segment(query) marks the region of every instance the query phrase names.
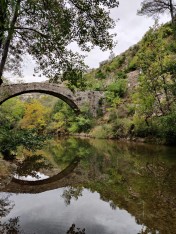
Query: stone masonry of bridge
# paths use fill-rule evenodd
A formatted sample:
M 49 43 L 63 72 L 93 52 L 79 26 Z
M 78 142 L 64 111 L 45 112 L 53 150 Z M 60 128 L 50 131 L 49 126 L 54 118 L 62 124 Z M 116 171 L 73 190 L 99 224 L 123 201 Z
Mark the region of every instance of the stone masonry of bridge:
M 57 97 L 62 100 L 66 102 L 75 112 L 79 113 L 83 105 L 88 105 L 90 112 L 93 116 L 97 116 L 97 114 L 98 110 L 103 108 L 102 104 L 105 97 L 104 96 L 104 92 L 100 91 L 83 91 L 73 92 L 67 88 L 59 86 L 59 85 L 51 83 L 40 82 L 36 82 L 34 83 L 24 83 L 16 84 L 4 85 L 0 86 L 0 105 L 7 100 L 13 97 L 18 96 L 22 94 L 35 92 L 36 93 L 42 93 L 51 95 Z

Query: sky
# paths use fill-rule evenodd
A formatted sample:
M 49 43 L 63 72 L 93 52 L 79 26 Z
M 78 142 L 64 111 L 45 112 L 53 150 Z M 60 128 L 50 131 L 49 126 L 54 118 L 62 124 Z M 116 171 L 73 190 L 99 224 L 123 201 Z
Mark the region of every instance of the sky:
M 143 36 L 148 29 L 154 24 L 154 20 L 145 16 L 139 16 L 136 14 L 138 9 L 140 9 L 140 5 L 143 0 L 119 0 L 120 3 L 118 8 L 111 10 L 111 16 L 116 22 L 116 27 L 111 31 L 118 35 L 114 38 L 117 44 L 113 50 L 114 54 L 118 55 L 126 50 L 131 46 L 135 44 L 140 41 Z M 87 57 L 85 59 L 85 63 L 91 68 L 97 68 L 100 62 L 108 59 L 109 55 L 110 55 L 110 51 L 103 52 L 97 47 L 88 53 L 86 53 Z M 24 65 L 23 73 L 24 77 L 21 79 L 25 82 L 44 81 L 46 77 L 33 77 L 33 69 L 35 64 L 33 60 L 27 57 L 26 57 Z M 76 43 L 74 43 L 69 46 L 73 51 L 82 53 Z M 170 20 L 168 15 L 162 15 L 159 22 L 164 23 Z

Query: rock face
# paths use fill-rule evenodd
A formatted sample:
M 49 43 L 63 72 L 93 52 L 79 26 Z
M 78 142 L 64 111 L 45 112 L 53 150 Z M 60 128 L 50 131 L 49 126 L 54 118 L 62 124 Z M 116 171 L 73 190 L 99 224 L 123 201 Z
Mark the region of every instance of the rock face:
M 82 105 L 88 105 L 89 109 L 93 116 L 97 116 L 97 111 L 102 108 L 102 101 L 104 98 L 104 92 L 96 91 L 84 91 L 74 92 L 74 93 L 67 88 L 60 86 L 56 84 L 46 83 L 35 82 L 37 83 L 29 83 L 13 84 L 0 86 L 0 104 L 1 104 L 5 101 L 13 97 L 26 93 L 30 93 L 35 92 L 48 94 L 59 98 L 67 103 L 75 112 L 79 113 Z
M 135 71 L 133 71 L 127 74 L 128 87 L 128 91 L 129 93 L 133 93 L 134 92 L 137 85 L 138 85 L 138 81 L 139 71 L 137 70 Z

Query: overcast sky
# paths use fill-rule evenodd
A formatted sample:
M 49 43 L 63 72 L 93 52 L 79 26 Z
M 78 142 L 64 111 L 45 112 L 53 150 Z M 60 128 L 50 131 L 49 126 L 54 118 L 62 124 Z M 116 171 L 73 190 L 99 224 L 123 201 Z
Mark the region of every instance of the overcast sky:
M 117 55 L 128 49 L 131 46 L 137 43 L 142 37 L 149 28 L 151 26 L 154 24 L 154 19 L 143 16 L 137 16 L 136 12 L 140 7 L 142 0 L 119 0 L 120 4 L 118 8 L 111 10 L 111 15 L 114 20 L 118 21 L 115 28 L 113 32 L 117 33 L 115 40 L 118 42 L 116 46 L 113 51 Z M 100 62 L 104 60 L 108 59 L 109 55 L 110 55 L 110 51 L 103 52 L 97 48 L 88 53 L 85 61 L 87 65 L 91 68 L 97 68 Z M 24 77 L 23 79 L 25 82 L 40 81 L 44 79 L 44 77 L 38 77 L 40 78 L 33 77 L 33 71 L 34 63 L 31 59 L 26 59 L 26 62 L 24 66 Z M 160 18 L 160 23 L 164 23 L 169 20 L 170 20 L 168 15 L 162 16 L 161 20 Z M 74 43 L 71 47 L 73 51 L 80 51 L 78 47 Z

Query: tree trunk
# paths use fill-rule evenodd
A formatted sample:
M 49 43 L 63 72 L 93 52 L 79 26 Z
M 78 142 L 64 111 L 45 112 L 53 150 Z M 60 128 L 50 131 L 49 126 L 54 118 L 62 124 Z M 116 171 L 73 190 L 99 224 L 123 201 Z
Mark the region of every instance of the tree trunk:
M 17 20 L 20 7 L 20 4 L 21 0 L 17 0 L 14 12 L 13 17 L 10 24 L 10 28 L 9 28 L 7 37 L 4 43 L 3 51 L 2 52 L 2 56 L 0 64 L 0 86 L 3 82 L 2 77 L 4 69 L 8 54 L 10 43 L 13 37 L 14 30 L 15 24 Z
M 0 50 L 2 47 L 4 34 L 5 28 L 6 16 L 7 8 L 7 4 L 6 0 L 0 0 Z
M 173 2 L 172 1 L 174 0 L 169 0 L 170 8 L 170 12 L 172 24 L 174 24 L 174 11 Z

